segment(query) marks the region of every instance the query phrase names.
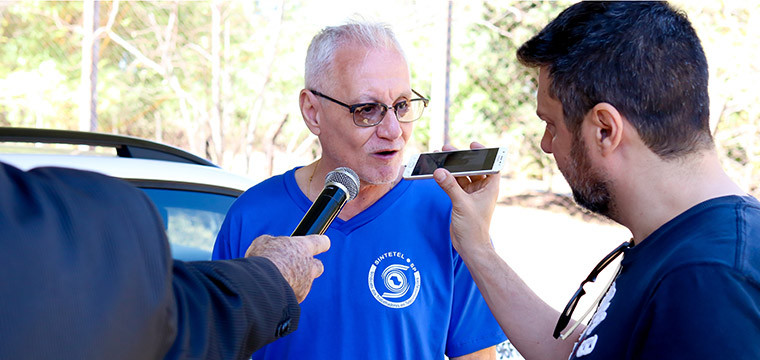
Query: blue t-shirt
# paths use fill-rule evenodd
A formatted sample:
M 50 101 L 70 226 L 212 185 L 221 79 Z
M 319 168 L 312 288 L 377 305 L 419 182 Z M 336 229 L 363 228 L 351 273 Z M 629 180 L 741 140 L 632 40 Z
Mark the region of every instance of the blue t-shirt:
M 303 303 L 301 317 L 297 331 L 268 345 L 254 354 L 253 359 L 438 359 L 464 355 L 498 344 L 506 339 L 473 281 L 464 263 L 451 245 L 449 231 L 451 202 L 433 180 L 402 181 L 389 192 L 366 210 L 347 221 L 336 218 L 325 234 L 331 239 L 331 250 L 317 256 L 323 263 L 325 271 L 313 284 L 311 291 Z M 242 258 L 253 239 L 262 234 L 289 235 L 312 204 L 295 183 L 295 168 L 282 175 L 273 177 L 249 189 L 233 204 L 224 221 L 214 247 L 213 259 Z
M 575 348 L 572 359 L 760 359 L 760 203 L 752 197 L 727 196 L 706 201 L 688 210 L 662 226 L 641 243 L 625 252 L 620 273 L 603 300 Z

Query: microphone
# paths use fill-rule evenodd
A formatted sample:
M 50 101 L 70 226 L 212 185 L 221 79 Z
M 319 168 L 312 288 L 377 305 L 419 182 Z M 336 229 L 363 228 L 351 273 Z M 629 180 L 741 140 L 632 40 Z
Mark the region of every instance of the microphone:
M 349 168 L 345 167 L 340 167 L 326 174 L 325 185 L 323 189 L 291 235 L 292 236 L 298 236 L 316 234 L 322 235 L 327 229 L 346 203 L 356 197 L 359 191 L 359 179 L 357 174 Z

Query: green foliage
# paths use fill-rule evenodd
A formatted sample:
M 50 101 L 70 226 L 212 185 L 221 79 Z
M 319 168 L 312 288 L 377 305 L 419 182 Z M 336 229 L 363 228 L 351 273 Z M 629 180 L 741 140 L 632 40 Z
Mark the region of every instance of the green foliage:
M 60 117 L 76 115 L 77 107 L 72 105 L 72 95 L 78 84 L 79 74 L 76 70 L 81 58 L 79 43 L 72 36 L 74 29 L 64 26 L 66 20 L 79 21 L 66 14 L 81 14 L 81 4 L 65 2 L 46 4 L 35 2 L 20 2 L 2 9 L 0 36 L 0 96 L 0 125 L 31 126 L 63 126 Z
M 542 179 L 556 175 L 553 159 L 543 154 L 538 145 L 543 129 L 535 114 L 536 71 L 526 69 L 518 64 L 514 55 L 517 48 L 537 32 L 570 3 L 564 2 L 500 2 L 483 0 L 481 10 L 482 18 L 471 23 L 464 46 L 467 56 L 459 59 L 458 65 L 468 75 L 458 86 L 459 91 L 452 107 L 458 118 L 471 119 L 463 126 L 456 124 L 462 137 L 483 138 L 492 133 L 500 133 L 500 142 L 519 154 L 507 168 L 513 170 L 509 175 Z M 760 148 L 757 141 L 760 135 L 760 95 L 755 88 L 760 81 L 760 37 L 755 29 L 760 16 L 760 4 L 753 2 L 724 1 L 700 2 L 676 1 L 674 6 L 686 12 L 702 40 L 710 67 L 711 118 L 717 149 L 730 176 L 753 194 L 760 194 Z
M 322 2 L 295 1 L 218 1 L 140 2 L 99 1 L 97 63 L 97 130 L 151 138 L 187 149 L 230 169 L 260 177 L 302 164 L 319 155 L 318 145 L 302 123 L 297 98 L 303 83 L 303 61 L 310 38 L 325 25 L 343 22 L 339 13 L 359 12 L 368 19 L 391 22 L 404 47 L 411 66 L 413 87 L 431 98 L 431 108 L 415 125 L 413 150 L 425 150 L 438 134 L 431 134 L 431 126 L 443 120 L 432 108 L 439 105 L 443 79 L 435 64 L 440 62 L 447 1 L 433 0 L 392 0 L 381 3 L 334 0 Z M 523 67 L 514 59 L 516 50 L 571 2 L 483 0 L 453 3 L 451 37 L 449 133 L 453 144 L 461 147 L 472 141 L 510 147 L 510 163 L 505 167 L 507 176 L 545 180 L 548 184 L 556 173 L 553 159 L 538 148 L 543 126 L 535 115 L 536 70 Z M 19 1 L 0 3 L 0 126 L 29 126 L 77 129 L 79 122 L 83 2 L 57 1 Z M 760 40 L 756 25 L 760 19 L 760 3 L 722 0 L 707 2 L 675 1 L 687 13 L 703 42 L 710 66 L 711 119 L 717 148 L 730 175 L 748 190 L 757 194 L 760 177 L 760 93 L 755 90 L 760 80 Z M 387 9 L 405 9 L 400 14 Z
M 537 71 L 523 66 L 517 62 L 515 55 L 519 47 L 568 5 L 563 2 L 513 2 L 509 3 L 485 1 L 482 8 L 482 18 L 470 25 L 467 41 L 464 45 L 473 56 L 459 64 L 468 77 L 460 86 L 453 108 L 460 118 L 471 119 L 465 127 L 457 123 L 457 128 L 467 130 L 457 136 L 476 138 L 489 138 L 488 134 L 497 134 L 498 138 L 489 140 L 509 146 L 512 162 L 506 166 L 506 173 L 513 176 L 542 179 L 553 161 L 540 150 L 539 139 L 543 132 L 542 124 L 535 115 L 535 95 L 537 87 Z
M 96 47 L 97 63 L 97 118 L 99 131 L 120 133 L 155 139 L 192 150 L 219 163 L 224 163 L 226 152 L 234 157 L 248 147 L 261 149 L 266 146 L 268 128 L 277 127 L 285 119 L 298 119 L 297 98 L 302 81 L 302 55 L 291 55 L 302 50 L 313 32 L 305 33 L 293 26 L 295 9 L 302 5 L 296 1 L 284 5 L 255 2 L 115 2 L 100 1 L 97 26 L 100 32 Z M 78 128 L 80 68 L 82 32 L 82 2 L 17 2 L 2 9 L 0 41 L 0 87 L 5 95 L 0 101 L 0 125 Z M 287 125 L 283 130 L 284 136 L 301 136 L 303 125 L 294 129 Z M 212 9 L 218 7 L 218 34 L 212 34 Z M 219 62 L 218 81 L 214 82 L 213 61 Z M 214 130 L 223 135 L 220 142 L 211 138 Z M 211 46 L 215 35 L 219 41 L 218 52 Z M 222 124 L 211 123 L 216 111 Z M 108 22 L 111 15 L 115 17 L 110 27 Z M 219 146 L 219 152 L 209 148 L 215 145 Z M 213 94 L 219 94 L 215 104 Z

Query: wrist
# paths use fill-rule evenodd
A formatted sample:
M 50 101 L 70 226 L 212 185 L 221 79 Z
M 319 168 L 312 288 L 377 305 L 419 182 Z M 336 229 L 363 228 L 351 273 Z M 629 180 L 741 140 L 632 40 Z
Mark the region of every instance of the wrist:
M 471 236 L 463 241 L 458 241 L 459 245 L 456 249 L 462 257 L 468 261 L 477 261 L 488 257 L 495 253 L 489 233 L 486 232 L 476 236 Z

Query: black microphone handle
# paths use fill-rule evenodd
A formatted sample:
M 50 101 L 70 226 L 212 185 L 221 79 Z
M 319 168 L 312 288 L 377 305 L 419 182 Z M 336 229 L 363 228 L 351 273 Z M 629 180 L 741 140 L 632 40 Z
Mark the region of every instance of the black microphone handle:
M 290 236 L 298 236 L 316 234 L 322 235 L 326 230 L 348 200 L 348 194 L 338 186 L 329 183 L 322 191 L 304 216 L 299 224 Z

